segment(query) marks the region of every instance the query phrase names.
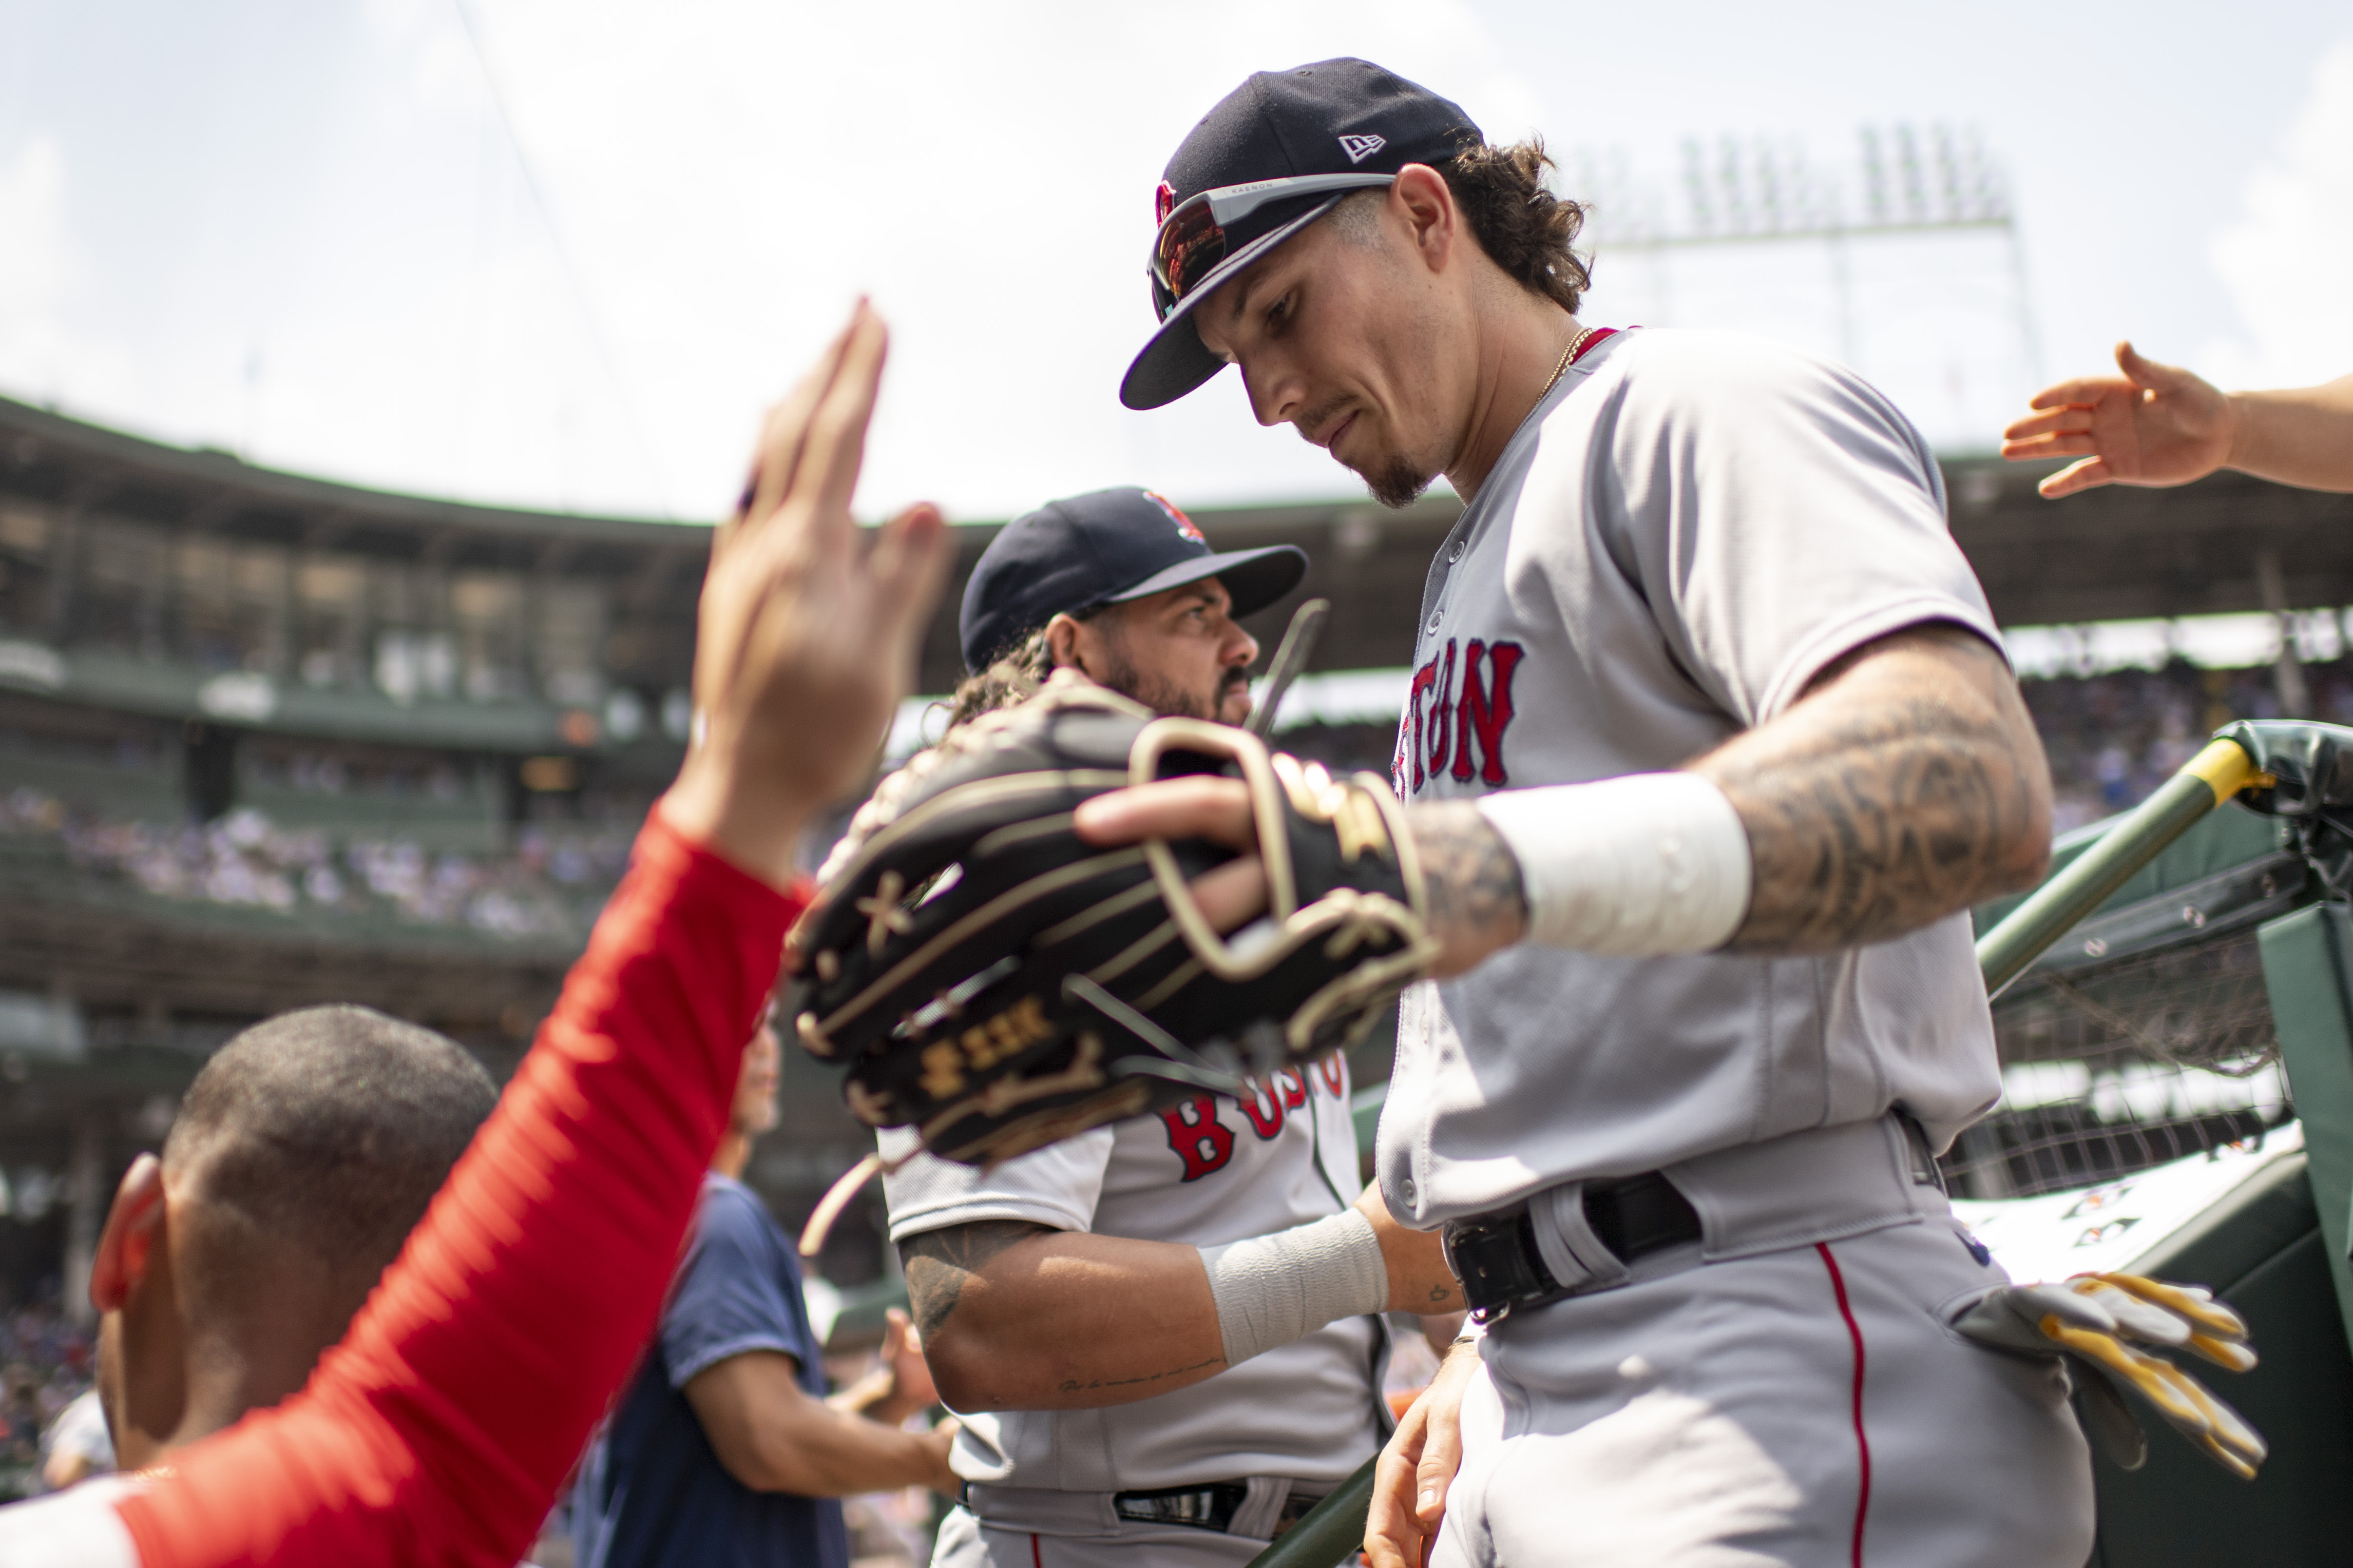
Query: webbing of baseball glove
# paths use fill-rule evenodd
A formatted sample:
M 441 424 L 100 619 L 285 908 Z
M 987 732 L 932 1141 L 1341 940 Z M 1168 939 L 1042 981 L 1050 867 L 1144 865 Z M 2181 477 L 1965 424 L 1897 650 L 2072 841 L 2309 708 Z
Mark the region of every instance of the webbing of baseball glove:
M 857 819 L 864 838 L 835 863 L 789 945 L 796 974 L 785 1003 L 803 1047 L 846 1069 L 845 1100 L 869 1126 L 915 1128 L 926 1151 L 962 1163 L 990 1165 L 1118 1118 L 1144 1113 L 1205 1092 L 1245 1093 L 1247 1078 L 1354 1045 L 1434 957 L 1422 879 L 1400 807 L 1377 774 L 1335 781 L 1231 726 L 1163 718 L 1102 689 L 1063 680 L 1022 705 L 973 721 L 885 786 Z M 1229 934 L 1214 930 L 1187 884 L 1232 855 L 1201 840 L 1101 848 L 1077 837 L 1071 816 L 1083 800 L 1131 784 L 1205 772 L 1240 777 L 1248 790 L 1269 891 L 1266 914 Z

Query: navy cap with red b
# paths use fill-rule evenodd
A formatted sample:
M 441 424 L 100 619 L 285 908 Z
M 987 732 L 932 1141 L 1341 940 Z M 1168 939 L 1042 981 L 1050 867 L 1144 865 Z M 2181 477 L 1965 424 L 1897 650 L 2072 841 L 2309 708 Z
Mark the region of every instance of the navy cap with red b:
M 1289 544 L 1217 553 L 1187 515 L 1155 492 L 1124 486 L 1053 501 L 1008 523 L 984 552 L 967 582 L 961 606 L 959 640 L 968 672 L 977 674 L 1055 616 L 1138 599 L 1214 576 L 1223 583 L 1237 617 L 1275 604 L 1302 580 L 1309 564 L 1303 552 Z
M 1208 112 L 1176 151 L 1155 195 L 1157 233 L 1148 268 L 1155 309 L 1162 324 L 1124 374 L 1122 403 L 1139 411 L 1171 403 L 1207 382 L 1224 363 L 1200 342 L 1190 311 L 1221 284 L 1320 217 L 1356 190 L 1385 187 L 1409 163 L 1439 165 L 1485 139 L 1460 106 L 1367 61 L 1343 58 L 1278 72 L 1257 72 Z

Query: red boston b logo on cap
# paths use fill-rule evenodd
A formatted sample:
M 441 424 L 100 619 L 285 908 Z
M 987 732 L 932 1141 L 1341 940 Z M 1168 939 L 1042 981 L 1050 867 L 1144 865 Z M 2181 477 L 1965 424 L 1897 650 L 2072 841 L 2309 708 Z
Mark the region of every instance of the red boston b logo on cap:
M 1156 188 L 1155 198 L 1155 225 L 1165 224 L 1175 205 L 1175 193 L 1171 184 L 1164 180 Z
M 1189 540 L 1206 545 L 1207 541 L 1198 527 L 1180 509 L 1158 493 L 1145 490 L 1143 495 L 1165 512 L 1176 526 L 1181 535 Z

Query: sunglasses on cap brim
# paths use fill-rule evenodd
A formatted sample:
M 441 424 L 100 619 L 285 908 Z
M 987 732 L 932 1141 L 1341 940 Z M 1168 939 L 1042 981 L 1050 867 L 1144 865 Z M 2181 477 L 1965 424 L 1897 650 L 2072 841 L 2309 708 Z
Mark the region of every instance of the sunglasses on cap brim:
M 1165 321 L 1191 289 L 1212 272 L 1229 253 L 1227 227 L 1269 203 L 1312 195 L 1389 185 L 1397 175 L 1367 172 L 1282 177 L 1209 189 L 1190 197 L 1164 215 L 1149 264 L 1157 316 Z

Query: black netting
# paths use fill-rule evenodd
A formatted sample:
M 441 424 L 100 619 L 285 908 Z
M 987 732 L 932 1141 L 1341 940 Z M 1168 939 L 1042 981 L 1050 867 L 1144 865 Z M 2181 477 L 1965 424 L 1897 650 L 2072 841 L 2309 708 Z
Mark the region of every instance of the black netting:
M 1983 1198 L 2019 1196 L 2096 1184 L 2187 1155 L 2256 1138 L 2291 1116 L 2255 933 L 2244 929 L 2201 942 L 2064 972 L 2031 973 L 1995 1002 L 1994 1019 L 2003 1075 L 2003 1098 L 1992 1113 L 1963 1135 L 1943 1163 L 1956 1195 Z

